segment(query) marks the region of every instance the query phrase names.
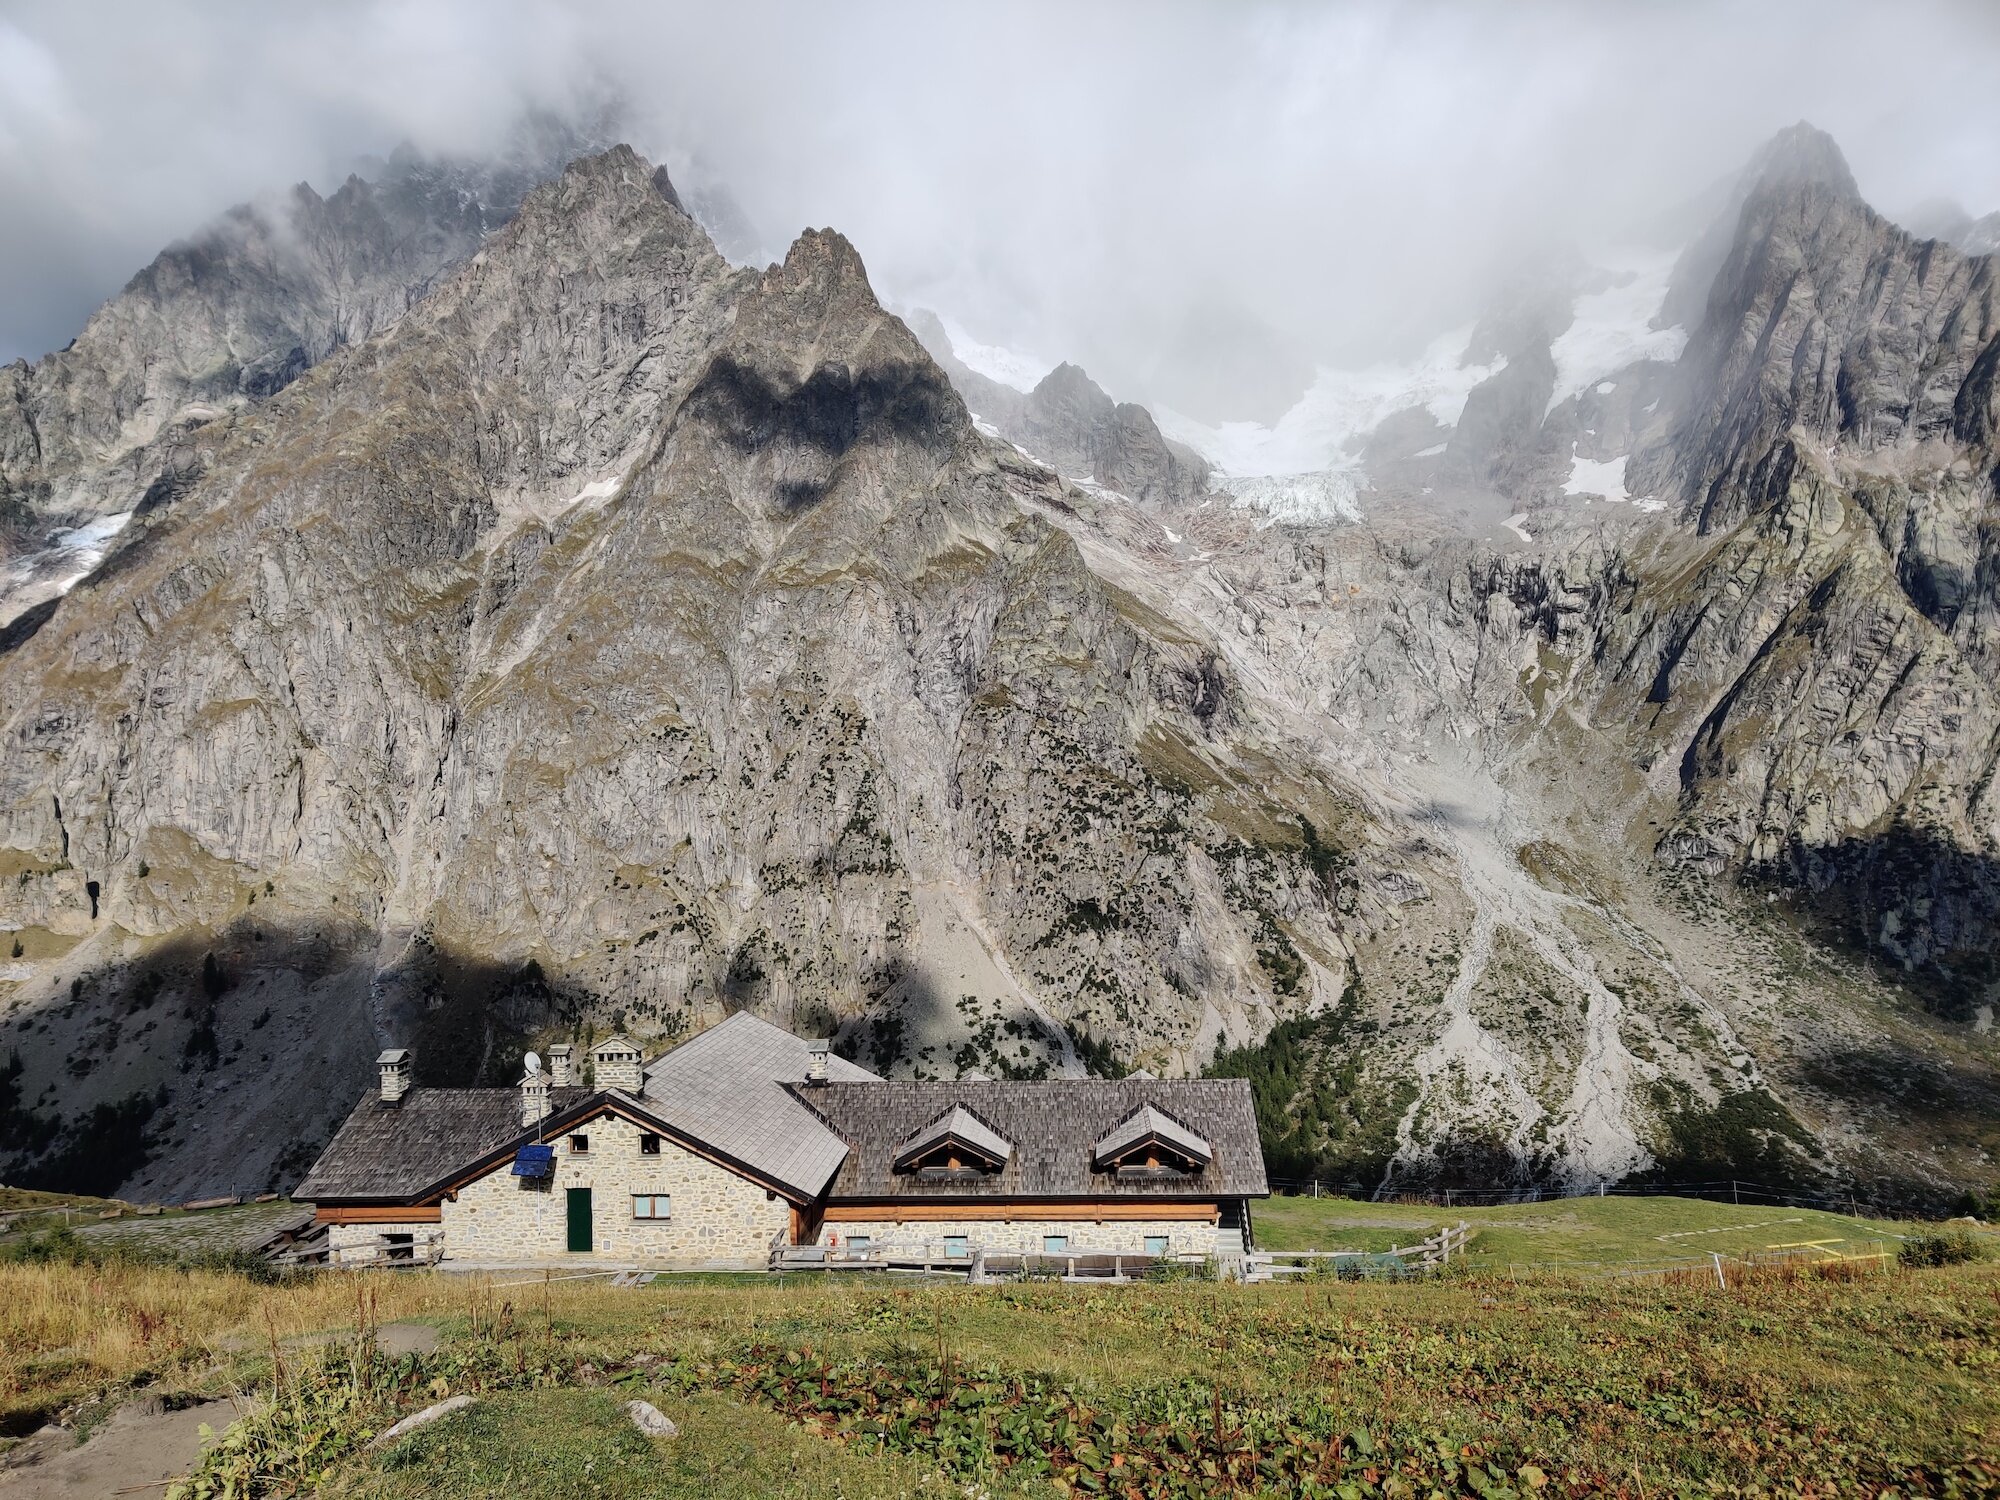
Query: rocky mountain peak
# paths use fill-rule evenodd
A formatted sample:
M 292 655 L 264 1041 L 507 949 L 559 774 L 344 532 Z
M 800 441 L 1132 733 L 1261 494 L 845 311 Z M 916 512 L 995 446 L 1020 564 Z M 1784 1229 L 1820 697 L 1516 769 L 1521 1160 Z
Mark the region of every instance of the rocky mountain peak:
M 1818 185 L 1844 197 L 1860 201 L 1861 194 L 1842 151 L 1831 135 L 1803 120 L 1779 131 L 1752 155 L 1739 182 L 1740 197 L 1760 187 Z
M 1747 202 L 1764 192 L 1815 188 L 1838 200 L 1860 204 L 1860 194 L 1842 152 L 1831 136 L 1803 120 L 1778 132 L 1753 153 L 1737 176 L 1719 212 L 1686 248 L 1677 264 L 1661 314 L 1662 325 L 1694 328 L 1701 320 L 1710 289 L 1734 242 Z

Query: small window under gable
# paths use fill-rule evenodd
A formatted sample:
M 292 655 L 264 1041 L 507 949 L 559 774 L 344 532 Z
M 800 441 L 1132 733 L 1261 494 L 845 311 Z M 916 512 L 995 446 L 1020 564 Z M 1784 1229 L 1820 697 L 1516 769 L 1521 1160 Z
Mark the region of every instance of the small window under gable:
M 658 1133 L 646 1132 L 639 1136 L 639 1149 L 641 1154 L 656 1156 L 661 1153 L 661 1137 Z
M 569 1151 L 571 1155 L 587 1155 L 589 1151 L 589 1138 L 587 1134 L 579 1133 L 574 1133 L 569 1136 Z
M 1012 1155 L 1012 1144 L 964 1107 L 959 1105 L 903 1142 L 894 1159 L 894 1170 L 927 1180 L 946 1181 L 983 1178 L 1001 1172 Z
M 1093 1159 L 1098 1170 L 1112 1173 L 1121 1180 L 1171 1180 L 1200 1174 L 1212 1159 L 1212 1149 L 1204 1137 L 1155 1107 L 1147 1104 L 1134 1112 L 1094 1145 Z

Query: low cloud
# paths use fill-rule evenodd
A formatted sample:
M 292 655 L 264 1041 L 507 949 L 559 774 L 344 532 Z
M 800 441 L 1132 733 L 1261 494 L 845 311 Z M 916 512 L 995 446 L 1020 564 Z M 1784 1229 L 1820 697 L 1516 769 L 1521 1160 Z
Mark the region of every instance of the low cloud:
M 1986 103 L 2000 65 L 2000 11 L 1937 0 L 1888 9 L 1854 0 L 1620 6 L 1566 4 L 696 6 L 447 0 L 309 7 L 155 1 L 85 7 L 29 1 L 0 24 L 0 359 L 54 348 L 163 244 L 234 202 L 303 178 L 331 188 L 354 160 L 407 140 L 434 152 L 490 149 L 527 108 L 569 110 L 620 97 L 636 144 L 693 189 L 726 185 L 771 254 L 807 225 L 835 225 L 856 241 L 885 296 L 943 308 L 982 339 L 1079 359 L 1121 394 L 1160 396 L 1238 382 L 1291 385 L 1313 364 L 1381 358 L 1471 316 L 1504 269 L 1563 244 L 1597 245 L 1675 232 L 1673 216 L 1777 128 L 1806 117 L 1837 136 L 1869 197 L 1888 212 L 1948 196 L 1977 214 L 2000 206 L 2000 115 Z

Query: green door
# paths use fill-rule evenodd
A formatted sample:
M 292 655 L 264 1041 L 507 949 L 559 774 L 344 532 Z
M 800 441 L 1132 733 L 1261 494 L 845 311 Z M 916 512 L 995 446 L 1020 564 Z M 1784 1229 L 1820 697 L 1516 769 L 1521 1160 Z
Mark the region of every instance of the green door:
M 571 1252 L 589 1252 L 593 1249 L 592 1226 L 592 1190 L 588 1188 L 569 1188 L 567 1192 L 567 1249 Z

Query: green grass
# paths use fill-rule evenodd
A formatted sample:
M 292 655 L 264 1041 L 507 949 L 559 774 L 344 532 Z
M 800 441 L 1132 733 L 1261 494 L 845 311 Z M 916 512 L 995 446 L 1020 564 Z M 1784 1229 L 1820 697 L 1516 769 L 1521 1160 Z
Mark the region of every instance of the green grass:
M 1254 1206 L 1254 1228 L 1260 1247 L 1276 1250 L 1323 1249 L 1381 1250 L 1422 1240 L 1445 1225 L 1464 1221 L 1474 1229 L 1468 1260 L 1473 1267 L 1504 1270 L 1510 1266 L 1650 1263 L 1719 1253 L 1737 1257 L 1766 1251 L 1777 1244 L 1836 1239 L 1847 1253 L 1877 1245 L 1893 1253 L 1911 1226 L 1806 1209 L 1731 1204 L 1664 1196 L 1626 1197 L 1607 1196 L 1505 1206 L 1445 1209 L 1329 1198 L 1279 1197 Z
M 685 1399 L 645 1392 L 547 1390 L 498 1395 L 406 1438 L 361 1462 L 321 1493 L 335 1500 L 487 1500 L 491 1497 L 600 1497 L 604 1500 L 826 1500 L 897 1500 L 907 1496 L 960 1496 L 963 1490 L 914 1460 L 890 1454 L 857 1452 L 826 1441 L 770 1412 L 708 1394 Z M 622 1405 L 633 1395 L 651 1395 L 681 1427 L 678 1439 L 654 1441 L 636 1432 Z

